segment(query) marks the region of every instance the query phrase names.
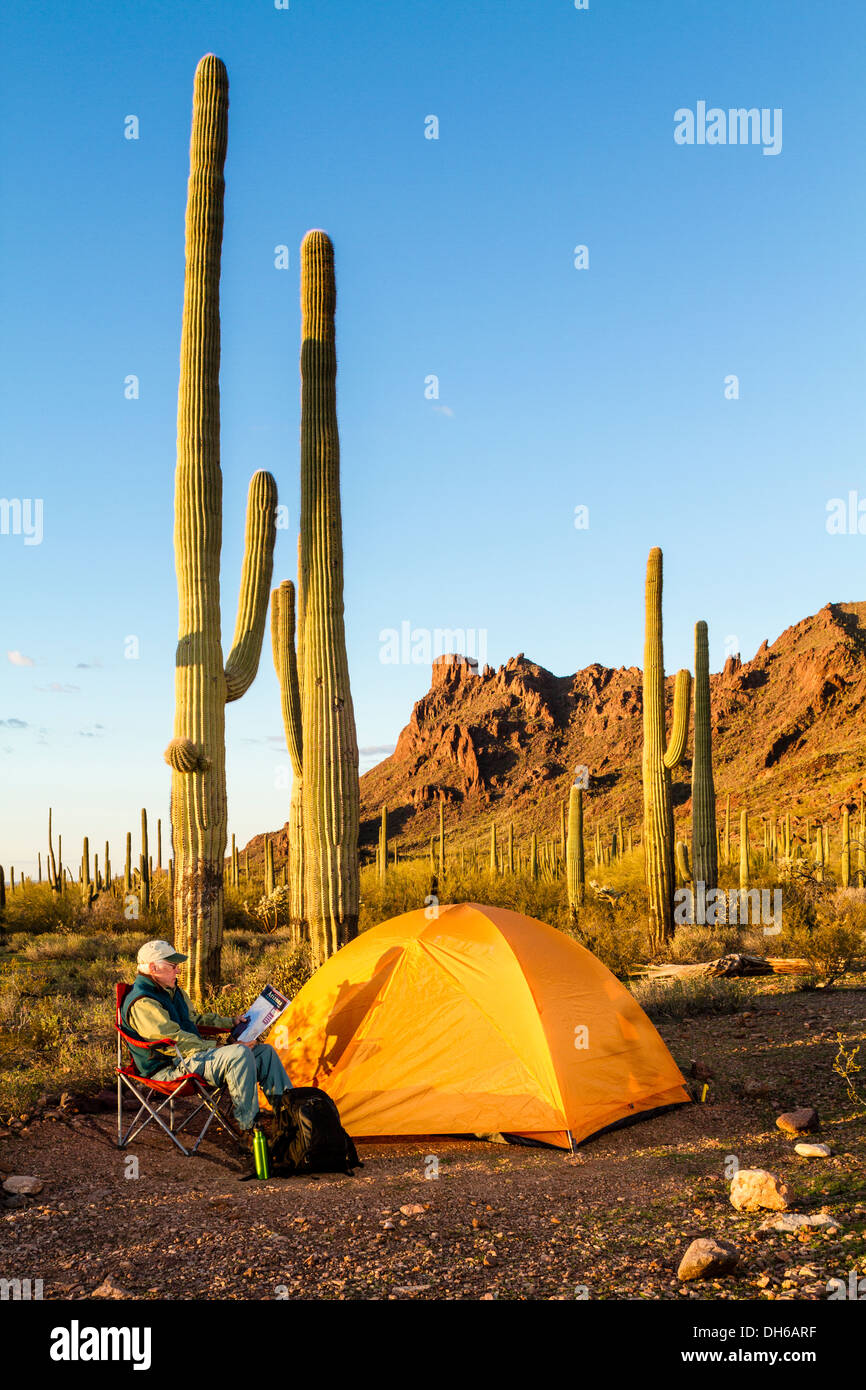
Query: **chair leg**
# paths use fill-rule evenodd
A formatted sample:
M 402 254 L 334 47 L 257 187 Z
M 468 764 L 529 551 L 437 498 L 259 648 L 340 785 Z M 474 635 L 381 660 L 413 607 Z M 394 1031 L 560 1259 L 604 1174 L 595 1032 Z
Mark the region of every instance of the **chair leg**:
M 174 1094 L 168 1094 L 155 1109 L 125 1075 L 118 1073 L 118 1148 L 124 1149 L 153 1119 L 185 1157 L 195 1154 L 214 1120 L 240 1147 L 244 1148 L 242 1135 L 230 1115 L 231 1095 L 223 1086 L 217 1091 L 209 1091 L 199 1082 L 193 1082 L 198 1102 L 179 1123 L 175 1123 Z M 194 1120 L 202 1109 L 208 1112 L 205 1122 L 192 1147 L 188 1150 L 176 1136 Z M 127 1085 L 140 1106 L 124 1136 L 122 1120 L 122 1085 Z M 161 1113 L 167 1105 L 169 1112 L 167 1125 Z M 226 1101 L 226 1109 L 221 1108 Z
M 162 1118 L 160 1112 L 172 1097 L 168 1097 L 155 1109 L 149 1104 L 145 1098 L 130 1085 L 132 1091 L 139 1103 L 139 1110 L 133 1120 L 125 1136 L 121 1134 L 118 1144 L 118 1148 L 124 1148 L 154 1119 L 184 1156 L 189 1156 L 189 1152 L 179 1140 Z M 142 1116 L 147 1111 L 148 1118 L 139 1123 Z

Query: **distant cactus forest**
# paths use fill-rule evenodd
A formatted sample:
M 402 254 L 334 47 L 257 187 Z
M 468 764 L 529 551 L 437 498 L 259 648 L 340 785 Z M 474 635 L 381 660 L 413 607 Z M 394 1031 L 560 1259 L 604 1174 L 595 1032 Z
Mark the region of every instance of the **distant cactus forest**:
M 0 919 L 8 941 L 18 933 L 170 935 L 189 960 L 182 980 L 195 999 L 240 1006 L 225 978 L 224 949 L 255 938 L 275 949 L 266 973 L 290 990 L 362 930 L 400 912 L 459 900 L 512 906 L 572 934 L 638 991 L 657 975 L 701 967 L 705 974 L 798 973 L 826 986 L 864 967 L 866 910 L 866 816 L 862 792 L 833 817 L 804 817 L 783 802 L 757 812 L 748 786 L 716 798 L 708 625 L 695 614 L 694 673 L 677 671 L 668 713 L 663 648 L 663 557 L 659 547 L 649 552 L 646 574 L 641 763 L 643 819 L 595 810 L 598 769 L 578 763 L 552 777 L 543 828 L 518 833 L 513 816 L 466 806 L 433 780 L 434 832 L 426 842 L 402 833 L 405 806 L 381 804 L 373 827 L 362 822 L 357 741 L 344 626 L 340 454 L 336 399 L 337 305 L 334 246 L 324 230 L 307 232 L 300 254 L 301 342 L 300 522 L 296 578 L 272 575 L 279 490 L 271 474 L 257 471 L 249 483 L 242 570 L 233 643 L 226 658 L 221 647 L 220 280 L 229 102 L 226 66 L 207 54 L 195 73 L 187 207 L 174 496 L 174 539 L 179 613 L 173 733 L 164 753 L 171 770 L 170 816 L 155 818 L 142 809 L 140 829 L 118 847 L 88 837 L 70 854 L 47 808 L 47 839 L 34 880 L 0 866 Z M 231 835 L 225 748 L 225 705 L 244 696 L 256 676 L 269 622 L 272 656 L 279 683 L 283 727 L 293 775 L 285 832 L 262 835 L 243 849 Z M 690 833 L 675 834 L 674 787 L 691 745 Z

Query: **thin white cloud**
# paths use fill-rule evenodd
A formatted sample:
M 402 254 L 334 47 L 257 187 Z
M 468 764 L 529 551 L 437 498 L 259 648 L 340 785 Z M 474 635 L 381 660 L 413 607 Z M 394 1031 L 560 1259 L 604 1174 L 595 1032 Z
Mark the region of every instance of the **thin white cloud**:
M 37 689 L 44 693 L 61 693 L 65 694 L 72 693 L 78 693 L 80 689 L 77 685 L 63 684 L 55 681 L 50 683 L 48 687 L 37 687 Z
M 7 651 L 7 658 L 11 664 L 22 667 L 31 667 L 35 664 L 33 660 L 19 651 L 15 650 L 13 651 Z
M 432 407 L 435 411 L 444 415 L 449 418 L 454 418 L 454 411 L 446 405 L 439 405 Z

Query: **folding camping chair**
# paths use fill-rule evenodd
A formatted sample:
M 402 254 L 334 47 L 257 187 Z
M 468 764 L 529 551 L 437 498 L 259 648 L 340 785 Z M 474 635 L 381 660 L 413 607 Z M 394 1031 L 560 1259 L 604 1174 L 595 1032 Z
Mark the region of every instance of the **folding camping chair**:
M 208 1086 L 201 1077 L 193 1073 L 187 1073 L 172 1081 L 141 1076 L 132 1057 L 128 1065 L 123 1065 L 122 1042 L 148 1048 L 174 1046 L 179 1061 L 184 1060 L 171 1039 L 142 1040 L 127 1030 L 121 1016 L 121 1007 L 132 985 L 120 981 L 116 984 L 117 1080 L 117 1102 L 118 1148 L 125 1148 L 153 1119 L 186 1157 L 195 1153 L 214 1120 L 243 1147 L 240 1132 L 228 1116 L 231 1101 L 226 1088 Z M 176 1135 L 188 1126 L 203 1109 L 209 1113 L 191 1149 L 185 1148 Z M 122 1100 L 125 1085 L 139 1103 L 139 1108 L 125 1135 L 123 1131 Z M 175 1101 L 188 1098 L 197 1103 L 179 1124 L 175 1122 Z M 199 1030 L 202 1036 L 215 1037 L 230 1030 L 203 1026 Z M 153 1106 L 148 1099 L 147 1092 L 153 1093 L 153 1100 L 163 1096 L 161 1103 Z M 168 1125 L 160 1113 L 168 1107 Z M 228 1103 L 224 1111 L 221 1106 L 226 1099 Z

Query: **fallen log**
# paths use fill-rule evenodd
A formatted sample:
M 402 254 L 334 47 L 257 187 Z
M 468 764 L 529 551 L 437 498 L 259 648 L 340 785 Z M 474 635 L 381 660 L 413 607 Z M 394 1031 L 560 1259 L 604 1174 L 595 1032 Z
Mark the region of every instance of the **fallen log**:
M 740 953 L 734 953 L 711 961 L 688 964 L 670 964 L 635 966 L 628 974 L 653 979 L 666 979 L 703 977 L 712 978 L 740 978 L 772 975 L 809 975 L 817 973 L 818 966 L 802 958 L 766 958 Z M 850 968 L 854 972 L 866 969 L 866 962 L 853 962 Z

